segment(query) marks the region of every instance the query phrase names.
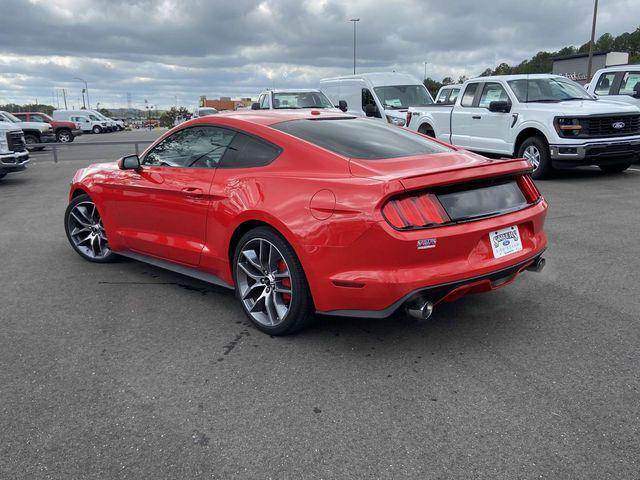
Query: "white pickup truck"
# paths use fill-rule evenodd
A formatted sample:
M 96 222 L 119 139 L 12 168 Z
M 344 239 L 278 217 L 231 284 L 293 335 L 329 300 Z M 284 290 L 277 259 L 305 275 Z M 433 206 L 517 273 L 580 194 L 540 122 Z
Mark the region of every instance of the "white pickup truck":
M 23 131 L 13 123 L 0 121 L 0 179 L 4 178 L 9 173 L 18 172 L 24 170 L 29 162 L 29 154 L 26 147 L 25 137 Z
M 495 155 L 527 158 L 534 167 L 533 178 L 543 178 L 557 168 L 585 165 L 597 165 L 605 172 L 620 172 L 628 168 L 640 156 L 640 109 L 634 106 L 597 99 L 576 83 L 561 76 L 538 74 L 534 75 L 511 75 L 475 78 L 464 83 L 454 105 L 435 105 L 408 108 L 406 127 L 438 139 L 473 151 Z

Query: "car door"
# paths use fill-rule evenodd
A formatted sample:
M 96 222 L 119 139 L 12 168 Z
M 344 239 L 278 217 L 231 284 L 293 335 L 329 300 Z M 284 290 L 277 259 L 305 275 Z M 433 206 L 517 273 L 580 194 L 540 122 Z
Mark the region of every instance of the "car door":
M 119 233 L 130 250 L 189 265 L 198 265 L 206 239 L 207 212 L 211 203 L 210 190 L 218 163 L 237 132 L 225 128 L 207 125 L 198 125 L 181 129 L 167 137 L 149 150 L 142 158 L 140 170 L 122 170 L 116 183 L 121 192 L 117 199 Z
M 451 143 L 466 148 L 471 149 L 478 148 L 474 141 L 479 122 L 481 121 L 484 110 L 477 107 L 477 101 L 479 98 L 482 82 L 471 82 L 466 85 L 460 104 L 454 105 L 451 115 Z
M 511 154 L 511 125 L 513 122 L 513 116 L 511 112 L 490 112 L 489 105 L 494 101 L 507 101 L 511 106 L 513 103 L 503 85 L 498 82 L 485 82 L 482 87 L 478 102 L 478 113 L 481 118 L 474 124 L 475 126 L 472 136 L 471 142 L 476 150 L 498 153 Z

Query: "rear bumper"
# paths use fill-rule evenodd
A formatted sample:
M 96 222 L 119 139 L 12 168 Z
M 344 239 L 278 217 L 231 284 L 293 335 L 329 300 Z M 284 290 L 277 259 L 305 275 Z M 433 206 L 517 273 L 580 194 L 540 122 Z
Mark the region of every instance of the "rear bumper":
M 0 173 L 10 173 L 22 171 L 26 169 L 29 162 L 29 155 L 27 151 L 22 152 L 7 154 L 0 154 Z
M 384 318 L 419 294 L 431 291 L 433 303 L 453 300 L 467 293 L 493 290 L 509 283 L 541 255 L 547 246 L 543 226 L 548 205 L 543 201 L 522 210 L 492 218 L 443 227 L 405 232 L 399 232 L 392 229 L 383 221 L 375 224 L 346 247 L 313 247 L 304 263 L 317 311 L 323 314 Z M 522 240 L 523 250 L 498 259 L 494 258 L 489 239 L 489 232 L 517 224 Z M 434 248 L 418 249 L 418 241 L 433 240 Z M 514 268 L 517 272 L 504 280 L 504 272 L 510 273 Z
M 386 318 L 404 305 L 410 305 L 419 300 L 428 300 L 434 305 L 443 302 L 452 302 L 470 293 L 480 293 L 495 290 L 512 283 L 519 274 L 528 269 L 540 271 L 544 265 L 543 251 L 533 257 L 508 267 L 483 275 L 415 290 L 407 294 L 383 310 L 339 310 L 316 313 L 338 316 L 369 318 Z
M 554 165 L 563 166 L 594 165 L 605 165 L 626 160 L 635 161 L 640 157 L 640 137 L 633 137 L 631 138 L 603 141 L 597 141 L 581 144 L 562 144 L 550 145 L 550 154 Z

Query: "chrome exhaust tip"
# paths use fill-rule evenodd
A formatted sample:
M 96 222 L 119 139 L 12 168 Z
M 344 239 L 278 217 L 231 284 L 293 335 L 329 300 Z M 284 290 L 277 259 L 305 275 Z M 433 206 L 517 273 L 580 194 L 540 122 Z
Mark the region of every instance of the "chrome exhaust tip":
M 541 272 L 545 266 L 546 265 L 546 261 L 543 257 L 539 257 L 533 264 L 528 267 L 527 268 L 528 271 L 539 272 Z
M 428 319 L 431 315 L 434 307 L 431 301 L 422 299 L 416 303 L 406 308 L 408 315 L 412 317 L 420 320 L 424 320 Z

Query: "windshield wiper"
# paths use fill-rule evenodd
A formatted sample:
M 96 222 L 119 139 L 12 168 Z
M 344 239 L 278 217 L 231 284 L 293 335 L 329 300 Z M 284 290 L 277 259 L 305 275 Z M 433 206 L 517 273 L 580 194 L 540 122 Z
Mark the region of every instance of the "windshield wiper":
M 561 101 L 562 100 L 554 99 L 539 99 L 535 100 L 528 100 L 523 103 L 557 103 Z
M 562 99 L 562 101 L 566 101 L 581 100 L 595 100 L 591 98 L 577 97 L 570 97 L 568 98 Z

